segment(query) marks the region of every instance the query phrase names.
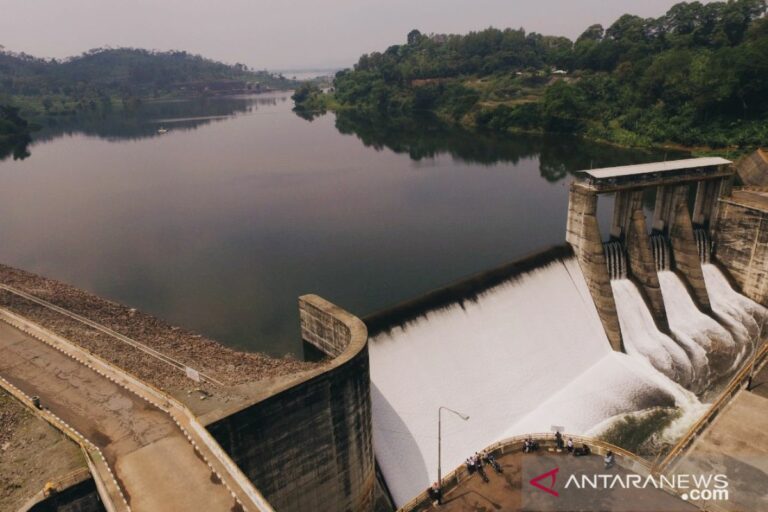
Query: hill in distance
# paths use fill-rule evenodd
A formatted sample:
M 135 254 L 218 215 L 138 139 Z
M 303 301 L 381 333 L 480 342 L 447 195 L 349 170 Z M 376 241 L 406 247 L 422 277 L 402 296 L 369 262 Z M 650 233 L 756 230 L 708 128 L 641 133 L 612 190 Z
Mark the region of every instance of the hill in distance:
M 745 152 L 768 143 L 768 28 L 767 0 L 729 0 L 725 1 L 677 3 L 659 18 L 642 18 L 627 13 L 606 28 L 597 24 L 590 26 L 575 40 L 512 29 L 488 29 L 463 35 L 409 33 L 404 43 L 361 56 L 354 68 L 337 73 L 330 93 L 306 83 L 294 95 L 297 113 L 308 119 L 327 110 L 352 110 L 369 119 L 378 118 L 381 122 L 406 124 L 421 116 L 432 115 L 443 123 L 499 132 L 569 133 L 628 146 L 682 146 L 698 151 Z
M 24 54 L 0 50 L 0 104 L 11 104 L 21 108 L 22 113 L 28 116 L 47 115 L 69 115 L 81 110 L 104 108 L 115 103 L 129 104 L 138 101 L 168 97 L 188 97 L 257 92 L 295 87 L 297 83 L 280 75 L 254 70 L 242 64 L 229 65 L 183 51 L 160 52 L 131 48 L 97 48 L 77 56 L 62 60 L 38 58 Z

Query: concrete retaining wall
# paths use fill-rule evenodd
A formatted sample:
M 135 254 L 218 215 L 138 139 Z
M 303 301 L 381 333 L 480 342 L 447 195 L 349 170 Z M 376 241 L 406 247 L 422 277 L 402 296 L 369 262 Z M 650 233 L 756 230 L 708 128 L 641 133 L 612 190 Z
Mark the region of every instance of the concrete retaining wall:
M 373 510 L 375 471 L 372 439 L 369 368 L 366 327 L 359 319 L 319 297 L 310 294 L 299 299 L 303 340 L 336 357 L 324 367 L 279 381 L 254 403 L 208 425 L 208 430 L 277 511 L 356 512 Z
M 715 257 L 724 266 L 743 294 L 764 306 L 768 306 L 768 211 L 724 199 L 720 203 L 719 216 L 715 233 Z
M 744 185 L 753 186 L 768 187 L 768 152 L 759 148 L 751 154 L 741 159 L 735 164 L 738 175 Z

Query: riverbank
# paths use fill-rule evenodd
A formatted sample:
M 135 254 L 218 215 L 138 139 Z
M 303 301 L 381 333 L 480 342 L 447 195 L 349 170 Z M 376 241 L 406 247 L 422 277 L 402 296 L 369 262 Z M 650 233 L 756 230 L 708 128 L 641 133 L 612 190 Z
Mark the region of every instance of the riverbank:
M 753 152 L 754 148 L 732 146 L 728 147 L 711 147 L 703 145 L 687 145 L 671 142 L 658 143 L 649 141 L 633 143 L 625 138 L 613 137 L 591 133 L 572 133 L 552 132 L 541 129 L 510 127 L 503 130 L 495 130 L 479 125 L 473 116 L 466 116 L 457 121 L 437 112 L 422 112 L 417 116 L 398 115 L 386 117 L 366 111 L 355 106 L 341 103 L 330 92 L 314 92 L 301 102 L 295 102 L 294 112 L 304 119 L 311 120 L 330 112 L 353 117 L 360 116 L 366 118 L 367 122 L 378 122 L 383 127 L 416 124 L 427 115 L 438 128 L 447 130 L 456 129 L 465 130 L 472 134 L 484 134 L 498 137 L 522 135 L 543 136 L 561 136 L 565 135 L 593 143 L 603 144 L 617 148 L 667 151 L 694 156 L 719 156 L 733 160 Z

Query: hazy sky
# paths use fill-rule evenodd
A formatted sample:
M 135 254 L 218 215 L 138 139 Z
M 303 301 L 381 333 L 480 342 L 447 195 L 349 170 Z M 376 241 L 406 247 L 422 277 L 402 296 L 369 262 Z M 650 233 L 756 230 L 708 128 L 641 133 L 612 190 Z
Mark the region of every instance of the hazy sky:
M 523 27 L 529 31 L 575 38 L 590 24 L 598 22 L 607 25 L 626 12 L 644 16 L 659 16 L 677 1 L 670 0 L 450 0 L 0 0 L 0 44 L 8 49 L 45 57 L 67 57 L 98 46 L 129 46 L 163 50 L 182 49 L 231 63 L 240 62 L 259 68 L 284 69 L 350 66 L 360 54 L 403 42 L 409 29 L 417 28 L 423 32 L 460 33 L 488 27 Z

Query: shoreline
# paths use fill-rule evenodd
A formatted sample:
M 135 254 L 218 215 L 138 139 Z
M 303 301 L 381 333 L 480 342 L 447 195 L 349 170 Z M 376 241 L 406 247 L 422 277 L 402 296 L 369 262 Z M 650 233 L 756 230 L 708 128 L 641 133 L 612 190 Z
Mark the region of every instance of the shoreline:
M 454 122 L 447 121 L 434 111 L 429 111 L 443 128 L 459 128 L 471 133 L 484 133 L 502 136 L 518 134 L 538 135 L 542 136 L 553 135 L 564 135 L 581 139 L 586 141 L 608 145 L 614 147 L 628 149 L 655 150 L 665 150 L 687 152 L 694 156 L 720 156 L 734 160 L 751 152 L 758 148 L 746 148 L 730 147 L 714 148 L 707 146 L 687 146 L 682 144 L 671 142 L 644 144 L 627 144 L 604 138 L 581 133 L 565 132 L 555 132 L 537 129 L 509 128 L 505 130 L 485 130 L 478 128 L 476 124 L 458 121 Z M 321 115 L 331 112 L 335 114 L 339 112 L 365 112 L 354 106 L 340 104 L 333 98 L 324 96 L 321 102 L 323 108 L 304 108 L 294 102 L 294 112 L 299 111 L 310 114 Z M 406 115 L 403 119 L 413 119 L 413 116 Z

